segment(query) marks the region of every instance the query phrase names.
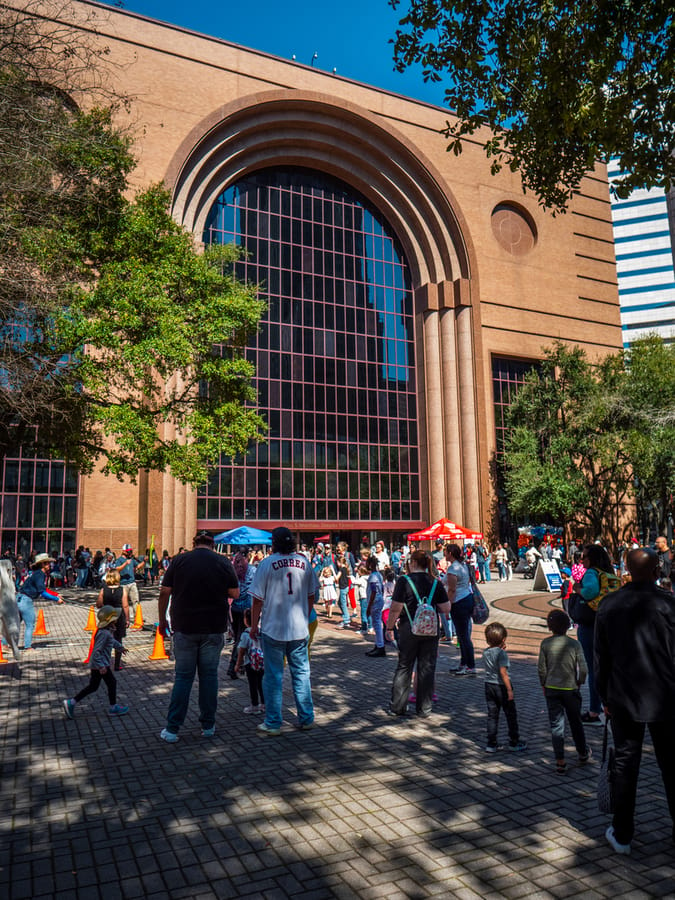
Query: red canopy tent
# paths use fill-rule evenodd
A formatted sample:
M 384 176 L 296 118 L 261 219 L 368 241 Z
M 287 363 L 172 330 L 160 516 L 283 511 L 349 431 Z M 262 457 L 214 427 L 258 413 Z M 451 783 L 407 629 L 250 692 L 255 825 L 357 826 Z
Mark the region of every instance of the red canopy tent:
M 409 534 L 407 539 L 416 541 L 433 540 L 437 539 L 446 540 L 456 540 L 460 539 L 473 540 L 479 540 L 483 537 L 482 533 L 471 531 L 445 518 L 441 518 L 426 529 L 416 533 Z

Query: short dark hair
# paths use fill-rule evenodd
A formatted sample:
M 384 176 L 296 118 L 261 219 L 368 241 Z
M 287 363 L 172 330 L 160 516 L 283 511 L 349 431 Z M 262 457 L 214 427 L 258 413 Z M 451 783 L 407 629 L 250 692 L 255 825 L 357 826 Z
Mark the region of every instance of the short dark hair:
M 547 616 L 547 626 L 552 633 L 556 635 L 562 635 L 566 634 L 570 627 L 570 619 L 565 611 L 558 609 L 554 609 L 549 612 Z
M 208 546 L 212 547 L 214 544 L 214 539 L 212 534 L 209 531 L 203 530 L 197 533 L 193 539 L 193 546 Z
M 273 551 L 286 555 L 290 554 L 295 551 L 296 544 L 292 533 L 286 526 L 279 526 L 273 530 L 271 535 Z
M 485 629 L 485 638 L 490 647 L 495 647 L 501 645 L 509 635 L 504 625 L 498 622 L 494 622 L 487 625 Z

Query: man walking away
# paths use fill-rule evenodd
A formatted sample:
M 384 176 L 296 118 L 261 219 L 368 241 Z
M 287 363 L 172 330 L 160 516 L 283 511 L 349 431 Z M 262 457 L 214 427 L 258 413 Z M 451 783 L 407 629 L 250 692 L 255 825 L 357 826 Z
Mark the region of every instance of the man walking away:
M 159 633 L 164 636 L 168 634 L 167 611 L 171 600 L 170 610 L 171 628 L 174 633 L 175 679 L 171 696 L 166 726 L 159 736 L 170 744 L 179 740 L 178 732 L 185 720 L 195 673 L 199 678 L 199 705 L 202 736 L 209 738 L 215 734 L 215 721 L 218 687 L 218 668 L 227 628 L 229 599 L 237 599 L 239 595 L 238 581 L 231 563 L 225 557 L 214 552 L 213 536 L 202 530 L 193 540 L 193 550 L 174 557 L 166 571 L 159 594 Z
M 311 568 L 305 557 L 295 551 L 295 542 L 289 528 L 279 527 L 272 532 L 272 554 L 259 564 L 251 589 L 252 609 L 250 636 L 255 641 L 261 632 L 264 658 L 264 673 L 263 686 L 266 708 L 265 720 L 257 726 L 261 736 L 280 735 L 282 723 L 282 687 L 285 658 L 288 664 L 298 717 L 298 728 L 305 731 L 313 727 L 314 711 L 311 690 L 308 651 L 309 629 L 308 625 L 309 615 L 314 603 L 314 580 Z
M 615 746 L 614 816 L 605 836 L 616 853 L 630 854 L 633 835 L 636 794 L 645 725 L 649 727 L 657 761 L 660 768 L 671 818 L 675 822 L 675 633 L 675 605 L 672 596 L 656 586 L 659 562 L 657 554 L 652 549 L 640 548 L 629 552 L 626 563 L 633 581 L 605 597 L 598 609 L 595 627 L 595 670 L 597 689 L 604 703 L 606 715 L 610 716 Z

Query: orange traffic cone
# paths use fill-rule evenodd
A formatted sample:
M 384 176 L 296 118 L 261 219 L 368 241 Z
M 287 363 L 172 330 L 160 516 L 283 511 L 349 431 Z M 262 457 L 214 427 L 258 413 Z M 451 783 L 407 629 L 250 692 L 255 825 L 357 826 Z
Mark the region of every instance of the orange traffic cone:
M 50 634 L 50 632 L 46 630 L 46 626 L 45 622 L 44 613 L 41 608 L 38 612 L 35 630 L 33 631 L 34 636 L 46 636 Z
M 97 621 L 95 612 L 95 608 L 93 606 L 89 608 L 89 613 L 87 622 L 84 628 L 85 631 L 95 632 L 97 627 Z
M 136 610 L 135 614 L 134 623 L 131 630 L 138 630 L 144 628 L 144 623 L 143 619 L 141 605 L 139 601 L 136 605 Z
M 3 655 L 2 648 L 2 641 L 0 641 L 0 663 L 5 663 L 9 661 L 5 659 Z
M 152 653 L 149 657 L 150 660 L 166 659 L 170 658 L 165 650 L 164 639 L 160 633 L 158 628 L 156 628 L 154 645 Z
M 89 647 L 87 656 L 82 664 L 85 665 L 90 661 L 94 646 L 95 639 L 96 633 L 96 629 L 92 634 Z

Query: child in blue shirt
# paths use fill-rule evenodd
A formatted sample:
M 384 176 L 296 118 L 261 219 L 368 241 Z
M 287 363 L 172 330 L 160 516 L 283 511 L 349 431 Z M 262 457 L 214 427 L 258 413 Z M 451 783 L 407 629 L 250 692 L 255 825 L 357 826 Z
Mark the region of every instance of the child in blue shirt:
M 500 623 L 489 623 L 485 629 L 485 637 L 489 648 L 483 652 L 483 662 L 485 670 L 485 692 L 488 709 L 487 740 L 486 752 L 493 753 L 499 749 L 498 740 L 498 726 L 500 712 L 503 708 L 507 722 L 509 737 L 509 750 L 513 752 L 524 752 L 528 745 L 520 739 L 515 701 L 509 671 L 510 665 L 506 649 L 507 629 Z

